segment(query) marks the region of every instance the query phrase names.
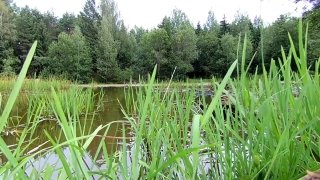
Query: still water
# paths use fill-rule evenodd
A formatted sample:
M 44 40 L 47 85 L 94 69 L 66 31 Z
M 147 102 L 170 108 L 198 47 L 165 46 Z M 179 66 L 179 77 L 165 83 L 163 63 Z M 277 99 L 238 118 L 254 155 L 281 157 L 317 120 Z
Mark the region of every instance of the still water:
M 109 87 L 107 88 L 99 88 L 95 89 L 95 93 L 99 93 L 99 91 L 103 91 L 103 105 L 95 116 L 91 132 L 101 125 L 104 125 L 117 120 L 125 120 L 124 116 L 121 110 L 120 104 L 125 106 L 124 87 Z M 107 131 L 107 137 L 102 137 L 94 138 L 88 148 L 86 153 L 83 158 L 83 159 L 90 168 L 92 170 L 105 169 L 104 164 L 99 162 L 99 161 L 103 162 L 103 156 L 102 151 L 97 152 L 97 149 L 102 139 L 105 143 L 109 154 L 115 153 L 122 143 L 122 139 L 116 137 L 122 137 L 122 124 L 118 123 L 113 123 Z M 26 147 L 28 153 L 31 154 L 40 150 L 42 150 L 51 146 L 51 144 L 45 134 L 44 129 L 48 131 L 50 135 L 57 137 L 61 131 L 60 126 L 59 127 L 55 121 L 46 121 L 41 123 L 34 133 L 33 137 L 40 137 L 36 139 L 29 139 L 34 141 L 30 147 Z M 56 153 L 48 153 L 43 157 L 32 160 L 28 165 L 30 165 L 26 172 L 27 175 L 33 170 L 31 169 L 43 170 L 47 164 L 54 165 L 58 168 L 62 166 L 58 156 Z M 27 100 L 18 100 L 14 106 L 10 116 L 11 121 L 9 123 L 21 119 L 21 123 L 27 117 L 28 105 Z M 14 150 L 17 146 L 17 142 L 18 134 L 13 133 L 5 134 L 0 134 L 10 149 Z M 63 152 L 66 158 L 70 157 L 70 152 L 68 148 L 64 148 Z M 8 160 L 0 153 L 0 164 L 4 163 Z M 102 129 L 97 135 L 103 136 L 107 129 Z M 97 162 L 93 163 L 92 159 L 98 152 Z M 1 104 L 1 111 L 4 107 L 4 103 Z M 129 143 L 129 139 L 125 141 Z M 85 128 L 89 130 L 89 127 Z M 85 134 L 89 134 L 87 131 Z M 64 141 L 63 137 L 61 140 Z M 98 100 L 97 96 L 96 100 Z
M 109 154 L 114 154 L 122 145 L 123 139 L 121 138 L 123 135 L 122 123 L 113 123 L 108 130 L 106 129 L 102 129 L 90 144 L 82 159 L 85 163 L 89 171 L 96 171 L 108 169 L 105 163 L 104 155 L 102 151 L 98 151 L 98 147 L 101 143 L 102 140 L 106 146 L 107 152 Z M 121 120 L 126 120 L 124 115 L 121 110 L 121 105 L 125 108 L 125 100 L 124 87 L 110 87 L 106 88 L 99 88 L 95 89 L 95 93 L 99 94 L 102 90 L 104 95 L 102 99 L 103 103 L 92 123 L 92 129 L 90 132 L 86 132 L 83 134 L 89 134 L 99 126 L 108 124 L 108 123 Z M 54 121 L 43 121 L 39 126 L 34 133 L 33 137 L 39 137 L 36 139 L 28 139 L 34 141 L 29 147 L 22 147 L 26 149 L 27 154 L 31 154 L 50 147 L 51 145 L 44 131 L 44 128 L 51 136 L 58 137 L 61 131 L 61 127 Z M 29 176 L 33 170 L 40 172 L 44 170 L 48 164 L 56 168 L 61 168 L 62 164 L 58 155 L 54 152 L 50 152 L 40 157 L 36 157 L 28 161 L 25 173 Z M 23 100 L 20 98 L 15 105 L 11 113 L 12 122 L 17 121 L 19 118 L 23 120 L 27 116 L 26 112 L 28 112 L 28 100 Z M 13 151 L 16 147 L 18 135 L 12 134 L 2 135 L 2 138 Z M 62 149 L 64 155 L 66 159 L 70 159 L 71 163 L 72 163 L 70 150 L 67 147 Z M 4 163 L 8 160 L 1 153 L 0 155 L 1 160 L 0 164 Z M 52 175 L 51 179 L 57 179 L 59 175 L 57 172 Z M 213 96 L 213 92 L 206 92 L 205 96 Z M 133 142 L 126 138 L 125 142 L 132 145 Z M 126 136 L 130 136 L 129 131 L 125 130 Z M 130 154 L 127 152 L 127 159 L 130 159 Z M 91 178 L 95 179 L 99 179 L 99 175 Z M 200 96 L 202 94 L 196 94 L 196 96 Z M 99 101 L 97 96 L 95 101 Z M 86 130 L 90 127 L 85 126 Z M 65 139 L 61 138 L 62 143 Z M 2 104 L 1 110 L 3 110 L 3 106 Z M 96 160 L 92 159 L 96 156 Z M 107 132 L 106 136 L 103 135 Z

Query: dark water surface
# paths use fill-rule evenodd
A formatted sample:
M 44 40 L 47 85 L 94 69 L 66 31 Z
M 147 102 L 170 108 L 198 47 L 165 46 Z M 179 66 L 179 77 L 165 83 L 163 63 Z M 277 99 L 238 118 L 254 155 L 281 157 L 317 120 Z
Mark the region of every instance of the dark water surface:
M 98 134 L 99 137 L 95 137 L 87 149 L 87 151 L 82 158 L 87 166 L 88 170 L 93 171 L 105 170 L 107 166 L 104 159 L 104 155 L 102 151 L 97 152 L 97 149 L 102 140 L 106 146 L 108 154 L 114 154 L 122 145 L 123 140 L 121 137 L 123 136 L 122 123 L 113 123 L 108 130 L 104 129 L 100 130 Z M 121 110 L 120 104 L 125 108 L 125 87 L 108 87 L 104 88 L 98 88 L 94 90 L 98 95 L 101 90 L 104 94 L 102 99 L 103 103 L 96 114 L 93 123 L 90 133 L 88 130 L 90 122 L 85 122 L 88 124 L 83 126 L 85 135 L 92 133 L 98 126 L 108 124 L 108 123 L 120 120 L 125 120 L 125 117 Z M 37 139 L 25 138 L 34 141 L 29 147 L 26 147 L 27 154 L 31 154 L 38 151 L 51 147 L 51 142 L 48 142 L 48 139 L 44 131 L 44 128 L 52 137 L 59 137 L 62 128 L 54 121 L 43 121 L 38 126 L 34 133 L 33 137 L 38 137 Z M 26 170 L 26 174 L 30 175 L 33 170 L 42 171 L 48 165 L 58 168 L 63 167 L 59 157 L 56 152 L 51 152 L 40 158 L 36 157 L 27 163 L 28 167 Z M 26 118 L 28 110 L 28 100 L 24 97 L 19 97 L 19 99 L 16 103 L 11 113 L 11 117 L 12 121 L 9 120 L 9 126 L 16 127 L 10 122 L 16 122 L 21 119 L 20 124 L 23 124 Z M 19 139 L 19 133 L 7 134 L 1 133 L 2 138 L 13 151 L 16 147 L 18 137 Z M 65 159 L 70 159 L 71 153 L 69 149 L 66 147 L 62 149 Z M 0 164 L 4 163 L 8 160 L 0 153 Z M 214 95 L 210 90 L 209 92 L 205 92 L 205 96 L 210 97 Z M 57 179 L 59 174 L 54 172 L 52 179 Z M 2 102 L 0 111 L 3 110 L 5 103 Z M 131 144 L 135 142 L 126 139 L 126 142 Z M 127 138 L 129 135 L 129 131 L 125 130 Z M 95 161 L 91 160 L 97 155 L 97 160 Z M 102 137 L 106 131 L 107 133 L 107 137 Z M 201 95 L 198 91 L 195 96 L 199 96 Z M 127 152 L 127 159 L 130 159 L 129 154 Z M 97 95 L 95 101 L 100 100 Z M 93 119 L 89 117 L 86 121 Z M 66 140 L 61 137 L 62 142 Z M 94 178 L 99 179 L 99 175 Z M 23 144 L 21 148 L 25 148 Z M 22 126 L 21 129 L 26 128 Z M 82 121 L 81 124 L 85 124 Z
M 91 132 L 95 130 L 98 126 L 107 124 L 107 123 L 119 120 L 125 120 L 124 116 L 121 110 L 119 103 L 125 107 L 124 87 L 110 87 L 106 88 L 99 88 L 95 89 L 96 94 L 100 91 L 104 91 L 103 104 L 96 115 Z M 122 138 L 111 138 L 114 137 L 122 137 L 122 124 L 114 122 L 108 130 L 107 134 L 108 138 L 103 138 L 102 137 L 94 138 L 88 148 L 88 151 L 82 159 L 87 163 L 89 167 L 94 166 L 91 170 L 97 170 L 102 167 L 98 166 L 106 166 L 102 164 L 98 162 L 93 163 L 90 158 L 95 156 L 97 152 L 97 148 L 102 140 L 106 143 L 108 153 L 111 154 L 115 153 L 118 147 L 121 146 Z M 46 143 L 48 140 L 44 132 L 44 128 L 51 134 L 49 135 L 58 137 L 61 130 L 55 121 L 45 121 L 40 123 L 33 136 L 39 138 L 35 140 L 30 147 L 27 147 L 27 152 L 32 153 L 51 146 L 50 142 Z M 57 154 L 55 153 L 49 153 L 40 159 L 34 160 L 31 165 L 27 170 L 27 174 L 31 173 L 32 168 L 39 170 L 43 170 L 47 164 L 56 165 L 56 167 L 61 167 L 61 163 Z M 13 120 L 8 123 L 12 125 L 10 122 L 16 122 L 19 118 L 22 124 L 27 115 L 28 107 L 27 99 L 23 100 L 21 96 L 13 108 L 10 118 Z M 15 149 L 19 132 L 15 134 L 13 129 L 9 134 L 2 133 L 1 135 L 4 140 L 11 149 Z M 68 148 L 64 148 L 63 152 L 67 159 L 70 155 L 70 152 Z M 0 164 L 5 163 L 7 159 L 0 153 Z M 103 161 L 103 156 L 102 151 L 100 151 L 97 159 Z M 97 134 L 103 136 L 107 129 L 103 129 Z M 2 102 L 1 109 L 2 111 L 4 108 L 4 102 Z M 90 132 L 86 132 L 83 134 L 87 134 Z M 85 129 L 88 130 L 89 126 Z M 64 141 L 63 137 L 61 141 Z M 98 100 L 97 96 L 96 100 Z

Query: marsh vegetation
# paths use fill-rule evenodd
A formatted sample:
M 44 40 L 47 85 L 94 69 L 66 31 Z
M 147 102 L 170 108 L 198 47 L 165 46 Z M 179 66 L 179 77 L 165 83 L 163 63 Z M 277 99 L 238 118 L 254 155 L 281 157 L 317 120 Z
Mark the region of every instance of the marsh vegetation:
M 154 22 L 155 28 L 138 27 L 138 26 L 129 27 L 118 8 L 116 0 L 86 0 L 79 14 L 65 13 L 60 17 L 52 11 L 45 12 L 29 6 L 19 7 L 11 0 L 0 0 L 0 11 L 3 12 L 0 33 L 0 75 L 13 76 L 19 73 L 23 65 L 28 52 L 33 42 L 37 40 L 39 44 L 27 73 L 27 78 L 34 78 L 47 79 L 53 77 L 57 80 L 68 80 L 73 82 L 86 84 L 92 82 L 107 84 L 114 83 L 127 83 L 131 78 L 134 82 L 138 82 L 142 79 L 146 82 L 148 74 L 152 74 L 154 65 L 157 64 L 157 81 L 169 81 L 174 70 L 173 81 L 184 81 L 188 79 L 210 79 L 214 76 L 222 79 L 237 56 L 242 57 L 244 45 L 238 41 L 243 42 L 245 32 L 247 35 L 245 57 L 245 64 L 249 68 L 246 75 L 254 75 L 257 69 L 259 76 L 263 71 L 263 64 L 268 71 L 271 65 L 271 58 L 275 59 L 278 67 L 277 58 L 282 56 L 281 51 L 281 45 L 285 52 L 289 52 L 291 45 L 287 36 L 289 31 L 292 37 L 293 45 L 298 46 L 298 34 L 296 30 L 299 18 L 288 14 L 282 14 L 271 22 L 266 22 L 258 13 L 254 18 L 245 12 L 239 11 L 235 12 L 234 17 L 225 16 L 218 18 L 219 14 L 208 8 L 200 11 L 207 11 L 207 18 L 201 21 L 192 21 L 186 12 L 178 8 L 173 9 L 170 15 L 166 15 L 158 22 Z M 319 28 L 320 10 L 316 0 L 304 0 L 314 3 L 314 8 L 303 15 L 304 25 L 308 24 L 308 54 L 307 62 L 314 69 L 314 65 L 320 54 Z M 290 66 L 294 72 L 298 70 L 294 63 Z M 194 1 L 195 7 L 201 6 L 201 2 Z M 236 77 L 235 70 L 231 77 Z M 302 0 L 287 0 L 298 2 Z M 252 61 L 251 66 L 247 65 Z M 222 7 L 226 9 L 231 7 Z
M 185 13 L 178 9 L 173 10 L 171 16 L 164 17 L 157 27 L 149 31 L 139 26 L 129 30 L 122 19 L 114 0 L 87 0 L 79 16 L 66 13 L 59 19 L 51 12 L 43 13 L 29 7 L 19 8 L 9 0 L 0 0 L 1 21 L 0 40 L 0 179 L 158 179 L 299 179 L 308 174 L 307 179 L 319 177 L 316 172 L 320 169 L 319 122 L 320 118 L 319 103 L 320 88 L 319 79 L 320 54 L 319 27 L 319 5 L 305 14 L 303 20 L 283 14 L 274 22 L 267 26 L 257 16 L 253 21 L 246 15 L 238 12 L 234 21 L 229 23 L 225 17 L 219 22 L 211 10 L 205 23 L 194 26 Z
M 0 142 L 1 154 L 0 175 L 2 179 L 149 179 L 297 179 L 306 175 L 306 170 L 313 171 L 320 169 L 319 122 L 318 98 L 320 93 L 319 72 L 320 61 L 316 61 L 314 74 L 310 75 L 307 62 L 306 34 L 300 21 L 298 31 L 299 44 L 295 47 L 289 34 L 291 48 L 287 53 L 282 49 L 282 55 L 277 64 L 272 60 L 269 69 L 263 68 L 263 74 L 247 76 L 248 68 L 245 63 L 245 53 L 234 61 L 223 78 L 218 80 L 213 77 L 205 86 L 202 81 L 199 86 L 169 82 L 160 86 L 155 86 L 157 70 L 157 65 L 146 82 L 140 82 L 141 86 L 131 86 L 119 88 L 109 88 L 95 89 L 91 87 L 82 88 L 71 84 L 66 88 L 47 83 L 45 88 L 33 87 L 32 93 L 21 91 L 24 86 L 26 74 L 36 48 L 37 42 L 33 44 L 23 67 L 10 93 L 1 96 Z M 293 71 L 290 66 L 293 62 L 299 71 Z M 246 37 L 243 43 L 245 52 Z M 237 77 L 231 77 L 234 72 Z

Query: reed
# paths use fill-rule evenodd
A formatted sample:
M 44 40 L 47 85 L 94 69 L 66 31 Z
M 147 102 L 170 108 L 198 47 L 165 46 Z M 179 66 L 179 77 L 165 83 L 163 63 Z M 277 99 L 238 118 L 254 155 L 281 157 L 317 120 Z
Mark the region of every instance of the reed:
M 315 71 L 312 76 L 308 71 L 307 58 L 307 33 L 302 32 L 302 20 L 299 24 L 299 47 L 294 47 L 290 35 L 291 48 L 289 52 L 282 51 L 282 56 L 277 60 L 280 65 L 276 66 L 276 60 L 272 60 L 270 69 L 263 68 L 263 75 L 248 76 L 247 72 L 249 67 L 245 67 L 245 54 L 246 36 L 243 43 L 243 56 L 236 59 L 232 64 L 225 77 L 221 81 L 214 78 L 210 81 L 214 95 L 210 100 L 206 99 L 204 82 L 200 81 L 201 98 L 197 97 L 199 88 L 188 84 L 181 90 L 180 84 L 172 85 L 172 80 L 163 87 L 164 91 L 158 91 L 156 84 L 156 67 L 143 86 L 135 87 L 129 86 L 125 91 L 126 104 L 121 107 L 125 119 L 94 127 L 83 123 L 78 115 L 82 108 L 81 104 L 86 104 L 84 116 L 90 122 L 96 117 L 88 115 L 92 96 L 87 94 L 81 98 L 77 98 L 73 95 L 58 91 L 52 85 L 50 91 L 50 97 L 35 101 L 35 105 L 31 106 L 28 112 L 28 123 L 37 122 L 23 129 L 15 149 L 10 149 L 0 136 L 0 149 L 7 159 L 0 169 L 0 175 L 2 179 L 49 179 L 53 177 L 57 179 L 91 179 L 95 178 L 112 179 L 293 179 L 299 179 L 305 175 L 307 170 L 314 172 L 320 169 L 319 160 L 320 155 L 319 136 L 320 130 L 319 121 L 318 98 L 320 94 L 319 79 L 319 71 L 320 61 L 317 62 Z M 59 137 L 55 136 L 44 130 L 45 137 L 50 145 L 44 150 L 37 151 L 26 156 L 26 147 L 31 145 L 27 143 L 30 135 L 35 136 L 34 132 L 41 113 L 46 102 L 50 102 L 51 107 L 61 131 Z M 32 47 L 0 118 L 0 132 L 5 128 L 9 120 L 10 112 L 22 86 L 25 75 L 35 49 L 36 43 Z M 31 167 L 30 160 L 48 153 L 56 153 L 61 163 L 60 168 L 48 163 L 43 167 L 44 171 L 33 170 L 29 175 L 25 173 L 26 168 Z M 108 153 L 108 149 L 104 139 L 109 137 L 108 132 L 113 124 L 119 124 L 124 130 L 121 137 L 115 137 L 123 140 L 121 146 L 115 153 Z M 92 165 L 83 160 L 93 139 L 98 137 L 102 139 L 96 146 L 96 154 L 89 157 Z M 296 73 L 291 70 L 291 63 L 295 63 L 299 69 Z M 130 127 L 131 137 L 125 132 L 126 127 Z M 67 147 L 69 154 L 67 159 L 63 153 Z M 237 69 L 237 77 L 230 78 Z M 98 166 L 97 161 L 101 161 L 105 166 Z M 87 127 L 92 128 L 88 133 L 84 133 Z M 73 88 L 69 91 L 77 94 L 77 90 Z
M 198 103 L 194 101 L 196 88 L 187 86 L 185 93 L 181 93 L 177 88 L 170 86 L 171 90 L 161 94 L 155 90 L 155 70 L 148 82 L 148 86 L 138 88 L 135 99 L 129 95 L 134 93 L 129 87 L 127 94 L 128 104 L 126 109 L 134 109 L 138 114 L 136 118 L 126 114 L 134 133 L 135 141 L 130 150 L 123 145 L 121 166 L 130 167 L 121 169 L 122 178 L 135 179 L 260 179 L 298 179 L 305 175 L 307 170 L 315 171 L 320 168 L 319 161 L 320 150 L 319 141 L 319 115 L 317 98 L 319 94 L 319 62 L 317 62 L 314 76 L 309 73 L 306 54 L 306 47 L 307 35 L 302 32 L 302 24 L 300 20 L 299 29 L 299 47 L 294 47 L 290 35 L 291 48 L 289 52 L 282 51 L 282 57 L 277 60 L 281 65 L 277 68 L 275 64 L 276 60 L 272 60 L 271 67 L 268 71 L 264 67 L 262 75 L 254 75 L 249 77 L 247 73 L 248 67 L 244 67 L 245 53 L 234 62 L 230 68 L 227 75 L 219 82 L 212 78 L 211 83 L 216 95 L 207 103 L 204 94 Z M 223 106 L 221 96 L 223 92 L 227 96 L 234 108 L 233 110 L 229 105 Z M 229 78 L 236 67 L 241 71 L 236 78 Z M 293 72 L 290 67 L 292 63 L 296 63 L 299 72 Z M 128 149 L 132 159 L 128 160 L 126 154 Z M 203 111 L 196 107 L 201 103 L 203 107 Z M 204 85 L 201 92 L 205 92 Z M 228 83 L 229 90 L 225 88 Z M 243 43 L 245 48 L 246 38 Z
M 69 89 L 70 85 L 74 85 L 75 84 L 68 80 L 58 78 L 50 77 L 49 78 L 41 79 L 36 79 L 32 78 L 24 79 L 22 84 L 21 91 L 23 93 L 32 93 L 35 89 L 47 92 L 50 91 L 50 87 L 53 86 L 54 88 L 65 89 Z M 5 93 L 9 93 L 13 88 L 16 82 L 17 77 L 15 76 L 0 75 L 0 92 Z

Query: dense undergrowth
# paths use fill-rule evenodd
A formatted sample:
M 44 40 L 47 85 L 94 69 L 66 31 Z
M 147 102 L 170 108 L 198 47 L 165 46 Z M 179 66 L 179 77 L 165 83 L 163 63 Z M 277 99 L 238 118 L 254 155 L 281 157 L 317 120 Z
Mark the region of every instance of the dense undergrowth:
M 316 171 L 320 169 L 319 160 L 320 155 L 319 136 L 320 130 L 319 121 L 318 98 L 320 94 L 319 74 L 318 70 L 320 61 L 316 62 L 314 75 L 310 75 L 307 63 L 307 35 L 302 32 L 302 24 L 300 20 L 299 29 L 299 47 L 294 47 L 290 36 L 291 48 L 289 52 L 282 51 L 282 57 L 276 60 L 272 60 L 270 69 L 263 69 L 263 74 L 248 77 L 246 73 L 248 68 L 244 64 L 245 57 L 239 58 L 233 62 L 225 77 L 220 82 L 213 78 L 211 82 L 215 96 L 207 104 L 205 98 L 205 89 L 202 85 L 202 98 L 196 98 L 197 89 L 191 85 L 185 87 L 183 92 L 175 86 L 167 85 L 163 91 L 156 91 L 155 84 L 156 66 L 146 85 L 136 88 L 130 87 L 125 90 L 126 103 L 122 108 L 125 119 L 99 126 L 86 134 L 76 133 L 78 128 L 84 128 L 89 127 L 78 120 L 78 107 L 74 106 L 66 111 L 67 103 L 63 100 L 63 96 L 59 96 L 55 88 L 51 88 L 51 105 L 66 141 L 57 143 L 59 138 L 54 137 L 44 129 L 46 137 L 52 146 L 46 148 L 45 152 L 56 152 L 62 164 L 61 168 L 48 164 L 40 171 L 34 170 L 29 174 L 25 173 L 29 160 L 35 157 L 42 156 L 43 150 L 24 157 L 25 150 L 21 145 L 26 139 L 28 133 L 33 132 L 36 125 L 24 129 L 19 138 L 19 144 L 12 152 L 7 146 L 4 140 L 0 137 L 0 147 L 7 160 L 0 168 L 0 176 L 4 179 L 50 179 L 53 173 L 59 174 L 54 178 L 61 179 L 91 179 L 98 176 L 105 179 L 257 179 L 298 179 L 305 175 L 306 170 Z M 102 139 L 97 148 L 97 154 L 91 157 L 93 164 L 101 158 L 106 166 L 96 169 L 88 165 L 82 158 L 93 139 L 102 130 L 105 136 L 113 123 L 118 123 L 124 128 L 129 125 L 133 135 L 132 142 L 122 141 L 122 146 L 116 154 L 108 154 L 106 145 Z M 32 56 L 36 47 L 36 42 L 31 49 L 24 66 L 17 80 L 0 119 L 0 131 L 2 131 L 8 122 L 10 110 L 16 100 Z M 30 106 L 28 114 L 34 114 L 28 118 L 28 122 L 37 122 L 37 118 L 44 108 L 40 103 Z M 227 96 L 230 103 L 223 107 L 221 95 Z M 70 156 L 66 159 L 62 150 L 67 147 L 70 151 Z M 291 70 L 291 63 L 295 63 L 299 69 L 296 73 Z M 235 78 L 230 78 L 235 71 L 239 75 Z M 123 139 L 127 139 L 127 134 L 123 130 Z M 78 100 L 71 98 L 73 103 L 77 104 Z M 298 93 L 293 93 L 293 89 L 297 89 Z M 275 66 L 277 60 L 281 65 Z M 246 38 L 242 44 L 246 45 Z M 200 104 L 204 107 L 199 108 Z

